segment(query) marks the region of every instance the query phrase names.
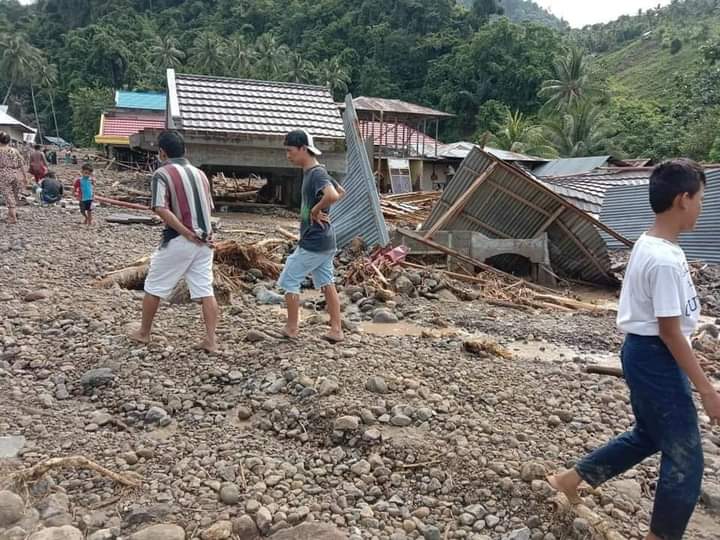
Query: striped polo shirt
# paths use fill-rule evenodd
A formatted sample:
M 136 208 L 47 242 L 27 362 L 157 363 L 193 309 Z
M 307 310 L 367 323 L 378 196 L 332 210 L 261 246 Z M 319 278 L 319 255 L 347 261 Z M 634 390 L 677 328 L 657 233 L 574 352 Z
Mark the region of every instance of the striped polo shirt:
M 151 183 L 152 196 L 151 203 L 151 209 L 168 208 L 188 228 L 196 233 L 200 238 L 205 239 L 209 238 L 211 234 L 211 212 L 214 207 L 211 195 L 209 182 L 204 172 L 189 163 L 186 158 L 171 158 L 164 162 L 154 173 Z

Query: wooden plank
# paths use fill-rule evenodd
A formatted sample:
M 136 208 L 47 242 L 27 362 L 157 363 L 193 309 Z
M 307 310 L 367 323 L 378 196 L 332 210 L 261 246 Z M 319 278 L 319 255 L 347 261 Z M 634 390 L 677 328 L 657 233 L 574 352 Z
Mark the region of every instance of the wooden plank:
M 546 230 L 550 227 L 555 220 L 559 218 L 562 213 L 567 209 L 562 205 L 551 215 L 547 219 L 536 232 L 533 236 L 533 238 L 537 238 L 544 234 Z
M 492 163 L 481 175 L 477 177 L 469 187 L 438 220 L 428 231 L 425 235 L 425 239 L 430 238 L 438 231 L 447 225 L 460 213 L 461 213 L 476 191 L 489 177 L 496 168 L 496 163 Z

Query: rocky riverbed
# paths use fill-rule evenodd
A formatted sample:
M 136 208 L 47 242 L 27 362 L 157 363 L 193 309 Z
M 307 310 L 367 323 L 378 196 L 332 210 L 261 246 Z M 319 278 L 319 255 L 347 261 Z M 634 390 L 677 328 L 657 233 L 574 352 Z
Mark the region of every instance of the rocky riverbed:
M 585 364 L 616 355 L 621 341 L 611 316 L 547 310 L 520 311 L 452 298 L 401 298 L 382 307 L 395 322 L 368 322 L 378 314 L 360 310 L 363 299 L 342 294 L 350 332 L 345 343 L 334 347 L 321 340 L 325 319 L 306 311 L 301 339 L 291 342 L 272 337 L 282 323 L 279 307 L 260 303 L 252 293 L 236 294 L 222 309 L 220 354 L 209 355 L 193 348 L 203 334 L 197 305 L 162 305 L 153 343 L 145 348 L 126 339 L 128 325 L 140 319 L 141 291 L 92 287 L 99 278 L 153 251 L 160 229 L 141 225 L 111 225 L 102 220 L 111 211 L 100 208 L 96 227 L 81 227 L 77 213 L 59 208 L 20 207 L 20 226 L 0 225 L 0 456 L 0 485 L 13 491 L 0 491 L 0 539 L 64 540 L 154 539 L 392 539 L 551 540 L 592 538 L 591 523 L 566 510 L 558 511 L 543 477 L 629 427 L 632 421 L 627 391 L 621 379 L 584 373 Z M 585 504 L 628 540 L 646 535 L 659 462 L 656 456 L 585 498 Z M 702 423 L 706 460 L 704 492 L 687 539 L 720 538 L 720 432 Z M 97 472 L 74 467 L 52 470 L 35 481 L 11 482 L 12 475 L 48 459 L 80 455 L 126 478 L 142 480 L 139 487 L 125 486 Z M 225 229 L 253 228 L 271 235 L 278 223 L 291 228 L 292 220 L 267 216 L 235 215 Z M 484 336 L 510 351 L 512 358 L 466 353 L 462 343 L 471 336 Z

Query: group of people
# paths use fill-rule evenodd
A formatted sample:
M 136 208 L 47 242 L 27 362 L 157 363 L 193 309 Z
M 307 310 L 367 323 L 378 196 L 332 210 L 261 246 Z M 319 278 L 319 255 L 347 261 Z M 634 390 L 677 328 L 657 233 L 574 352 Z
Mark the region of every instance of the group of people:
M 720 426 L 720 395 L 703 371 L 689 342 L 700 316 L 700 304 L 683 250 L 678 245 L 679 234 L 694 229 L 701 211 L 706 179 L 703 168 L 691 161 L 681 159 L 663 163 L 653 171 L 649 185 L 649 200 L 656 217 L 654 226 L 637 241 L 631 255 L 621 293 L 617 323 L 626 336 L 621 357 L 636 423 L 632 429 L 577 462 L 574 468 L 548 477 L 549 485 L 565 494 L 573 504 L 581 500 L 577 489 L 583 482 L 595 487 L 619 475 L 659 451 L 662 455 L 648 540 L 681 540 L 699 497 L 703 473 L 703 451 L 698 418 L 692 395 L 693 385 L 712 424 Z M 145 284 L 141 327 L 129 337 L 144 344 L 150 341 L 153 322 L 161 300 L 169 295 L 180 279 L 185 278 L 192 298 L 201 301 L 207 335 L 200 346 L 211 353 L 217 350 L 216 331 L 218 308 L 213 295 L 211 211 L 213 207 L 208 178 L 184 158 L 184 143 L 180 135 L 169 130 L 160 135 L 158 142 L 162 162 L 152 179 L 152 208 L 166 224 L 160 246 L 153 256 Z M 334 282 L 333 262 L 337 247 L 328 209 L 344 195 L 343 189 L 317 161 L 321 153 L 306 130 L 295 130 L 285 136 L 286 159 L 303 170 L 299 243 L 287 260 L 277 285 L 285 292 L 288 322 L 279 334 L 292 341 L 299 337 L 300 286 L 310 274 L 315 287 L 324 291 L 330 316 L 330 331 L 323 337 L 334 344 L 343 341 L 340 305 Z
M 45 205 L 55 204 L 61 201 L 65 191 L 62 182 L 54 171 L 49 169 L 48 159 L 40 145 L 35 145 L 28 155 L 26 159 L 21 152 L 11 145 L 11 137 L 6 132 L 0 132 L 0 193 L 5 201 L 8 211 L 7 224 L 17 224 L 17 206 L 20 199 L 20 193 L 28 183 L 26 168 L 35 181 L 32 188 L 40 204 Z M 81 168 L 81 174 L 76 179 L 73 185 L 73 191 L 79 202 L 80 210 L 86 225 L 92 225 L 92 213 L 95 181 L 93 177 L 93 166 L 86 162 Z
M 700 319 L 700 304 L 684 252 L 678 244 L 679 234 L 693 230 L 701 213 L 706 180 L 702 167 L 689 160 L 679 159 L 662 163 L 653 170 L 649 184 L 649 202 L 656 216 L 654 226 L 637 240 L 628 264 L 619 302 L 617 324 L 626 336 L 620 357 L 635 419 L 633 428 L 578 461 L 572 469 L 547 477 L 548 483 L 575 504 L 581 500 L 577 490 L 583 482 L 595 487 L 619 475 L 655 453 L 662 455 L 648 540 L 681 540 L 700 495 L 703 472 L 703 448 L 692 388 L 696 390 L 712 425 L 720 425 L 720 396 L 698 362 L 689 341 Z M 165 130 L 157 139 L 161 164 L 152 177 L 152 208 L 165 224 L 160 245 L 152 257 L 146 280 L 140 327 L 129 336 L 144 345 L 150 342 L 153 322 L 162 299 L 167 298 L 181 278 L 186 280 L 191 298 L 201 302 L 206 334 L 200 346 L 210 353 L 218 351 L 216 331 L 219 313 L 213 290 L 213 233 L 211 223 L 213 202 L 207 176 L 185 158 L 185 143 L 179 133 Z M 333 344 L 344 340 L 339 298 L 335 287 L 333 262 L 337 247 L 329 210 L 345 192 L 317 160 L 321 153 L 306 130 L 288 132 L 284 140 L 287 159 L 302 170 L 300 232 L 296 249 L 288 258 L 278 282 L 287 302 L 287 322 L 278 335 L 293 341 L 300 336 L 300 288 L 309 274 L 316 288 L 324 290 L 331 327 L 323 337 Z M 7 146 L 7 137 L 0 133 L 0 189 L 12 205 L 17 191 L 16 173 L 23 168 L 21 157 Z M 82 197 L 92 197 L 91 169 L 85 168 L 78 188 Z
M 200 301 L 207 334 L 200 347 L 209 352 L 217 352 L 216 332 L 218 309 L 213 290 L 213 234 L 211 224 L 211 212 L 214 207 L 208 180 L 205 174 L 185 159 L 185 145 L 182 136 L 174 131 L 164 131 L 158 138 L 159 156 L 162 164 L 154 173 L 151 183 L 151 207 L 166 225 L 159 248 L 153 255 L 144 288 L 145 294 L 140 327 L 129 336 L 139 343 L 149 343 L 153 324 L 161 299 L 167 298 L 181 279 L 185 279 L 192 299 Z M 302 283 L 308 275 L 312 276 L 315 287 L 323 290 L 330 316 L 330 329 L 323 337 L 334 344 L 344 340 L 339 296 L 334 283 L 335 232 L 329 217 L 329 208 L 345 194 L 344 190 L 317 160 L 321 153 L 314 144 L 313 137 L 306 130 L 296 130 L 287 134 L 285 141 L 287 160 L 303 170 L 299 246 L 288 259 L 278 282 L 279 287 L 285 291 L 288 314 L 286 326 L 278 333 L 288 340 L 298 339 L 299 333 L 300 292 Z

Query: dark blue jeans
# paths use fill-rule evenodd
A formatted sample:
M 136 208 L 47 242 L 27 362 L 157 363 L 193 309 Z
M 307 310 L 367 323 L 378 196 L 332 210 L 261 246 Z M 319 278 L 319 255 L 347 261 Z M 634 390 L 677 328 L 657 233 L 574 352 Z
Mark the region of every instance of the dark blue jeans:
M 661 452 L 661 463 L 650 527 L 653 533 L 664 540 L 681 540 L 699 497 L 704 467 L 704 461 L 697 416 L 688 379 L 660 338 L 632 335 L 626 337 L 621 354 L 624 376 L 630 390 L 630 399 L 636 422 L 632 430 L 621 435 L 582 459 L 576 466 L 576 472 L 593 488 L 624 472 L 657 452 Z

